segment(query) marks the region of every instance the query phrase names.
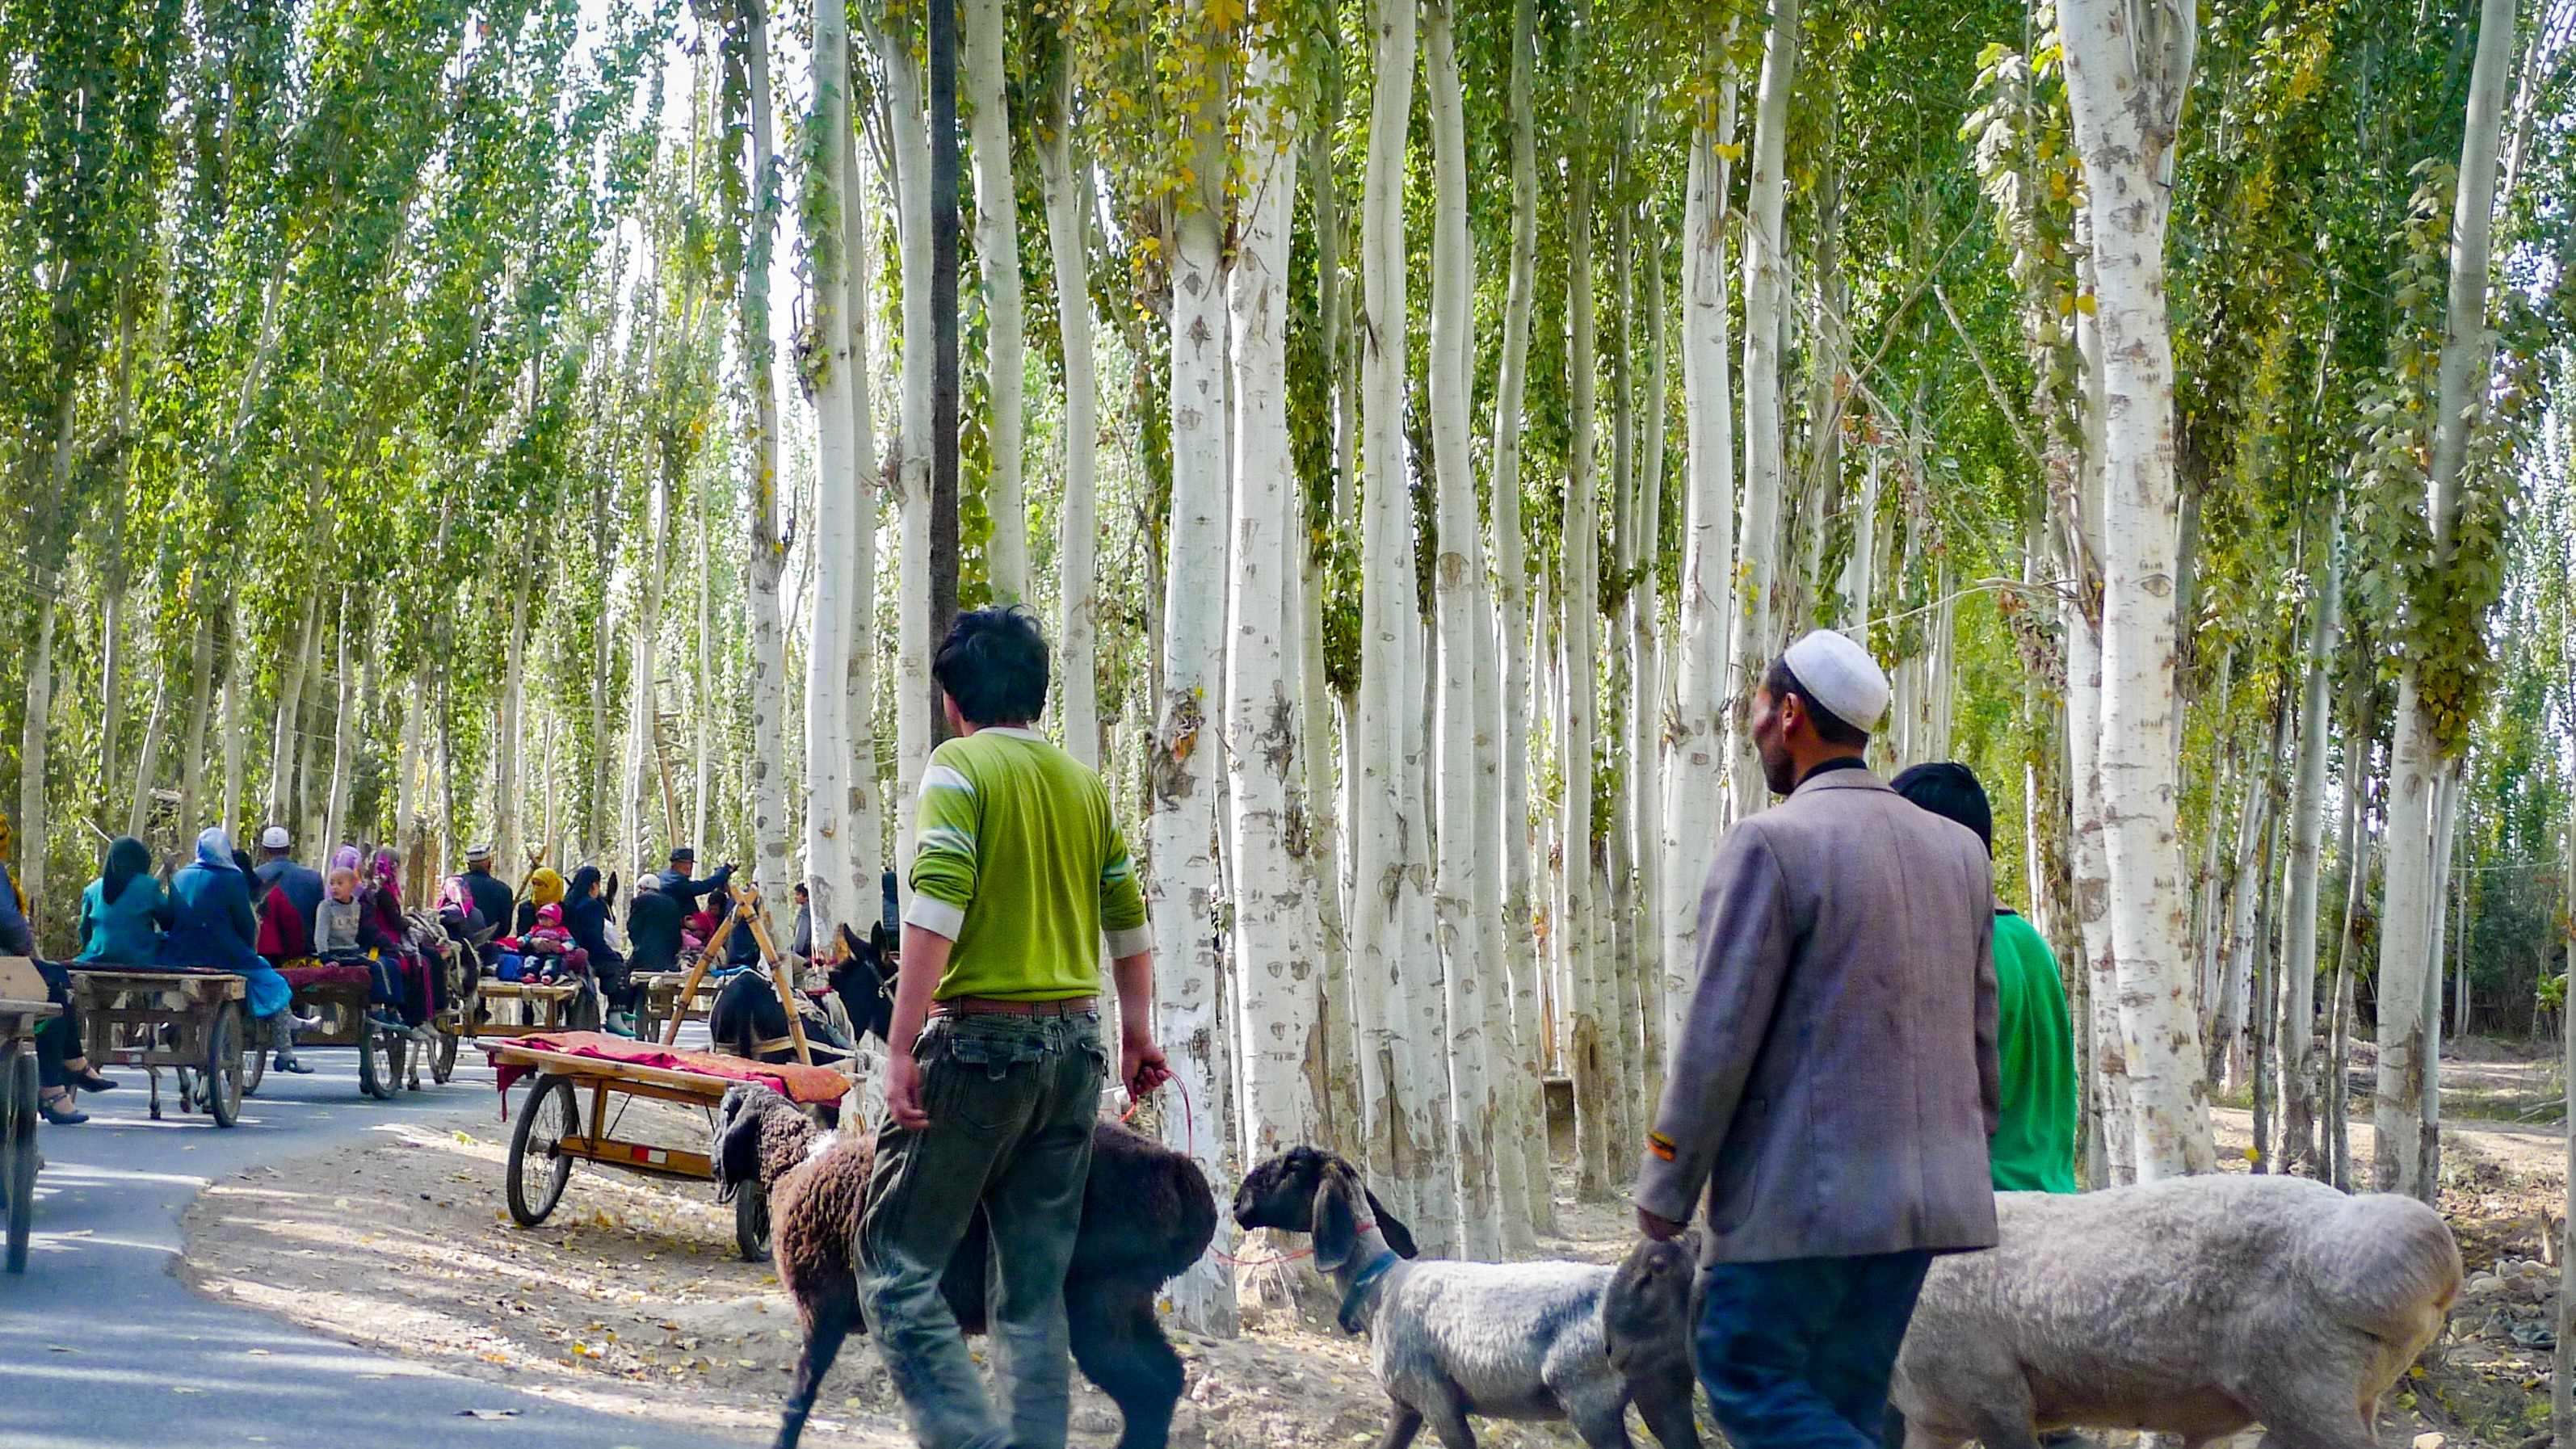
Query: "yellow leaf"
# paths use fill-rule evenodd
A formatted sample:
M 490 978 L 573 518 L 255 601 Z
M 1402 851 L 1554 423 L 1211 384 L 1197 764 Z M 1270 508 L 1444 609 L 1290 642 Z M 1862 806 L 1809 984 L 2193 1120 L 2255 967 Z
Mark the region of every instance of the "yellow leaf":
M 2088 316 L 2094 316 L 2097 311 L 2097 301 L 2093 294 L 2079 294 L 2074 300 L 2075 309 Z

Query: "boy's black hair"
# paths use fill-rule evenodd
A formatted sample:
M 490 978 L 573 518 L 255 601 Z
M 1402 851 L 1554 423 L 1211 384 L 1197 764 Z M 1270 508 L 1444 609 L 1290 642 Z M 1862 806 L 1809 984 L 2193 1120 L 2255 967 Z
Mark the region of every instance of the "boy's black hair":
M 936 654 L 932 672 L 940 688 L 955 702 L 966 721 L 979 727 L 1028 723 L 1044 712 L 1049 680 L 1048 647 L 1033 617 L 1022 606 L 990 607 L 960 614 Z
M 1762 686 L 1776 702 L 1793 692 L 1802 700 L 1820 738 L 1830 744 L 1855 748 L 1866 747 L 1869 737 L 1867 732 L 1849 724 L 1816 699 L 1798 679 L 1782 656 L 1771 663 Z
M 1970 768 L 1955 762 L 1930 762 L 1914 765 L 1899 773 L 1891 782 L 1892 789 L 1919 807 L 1971 828 L 1992 855 L 1992 816 L 1990 800 Z

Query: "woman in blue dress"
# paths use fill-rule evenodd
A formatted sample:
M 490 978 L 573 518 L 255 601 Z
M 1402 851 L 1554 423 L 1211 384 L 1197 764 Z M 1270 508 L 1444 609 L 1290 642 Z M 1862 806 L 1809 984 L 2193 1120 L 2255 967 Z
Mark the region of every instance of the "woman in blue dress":
M 198 836 L 195 859 L 176 873 L 171 884 L 173 923 L 160 948 L 161 966 L 231 970 L 247 978 L 252 1042 L 273 1042 L 278 1069 L 299 1071 L 293 1048 L 294 1017 L 289 1011 L 292 989 L 277 969 L 257 953 L 258 919 L 253 907 L 249 876 L 239 867 L 229 835 L 219 827 L 210 827 Z

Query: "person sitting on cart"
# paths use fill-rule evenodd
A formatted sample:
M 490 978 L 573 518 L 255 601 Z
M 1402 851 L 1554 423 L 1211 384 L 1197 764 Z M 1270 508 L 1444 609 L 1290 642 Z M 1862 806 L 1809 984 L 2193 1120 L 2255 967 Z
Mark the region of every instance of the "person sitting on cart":
M 74 1004 L 69 974 L 65 966 L 38 958 L 26 901 L 4 863 L 0 863 L 0 953 L 24 957 L 33 962 L 47 989 L 47 999 L 62 1009 L 60 1014 L 38 1025 L 34 1040 L 39 1070 L 41 1115 L 49 1123 L 66 1126 L 83 1124 L 89 1117 L 76 1107 L 76 1092 L 113 1090 L 118 1083 L 95 1072 L 86 1057 L 81 1023 Z M 8 822 L 0 819 L 0 860 L 9 854 L 12 832 Z M 148 873 L 151 861 L 145 851 L 140 868 Z M 128 842 L 141 852 L 140 842 Z
M 679 902 L 661 889 L 658 876 L 646 872 L 638 878 L 625 923 L 631 975 L 672 972 L 679 968 L 685 936 L 683 919 L 686 913 Z
M 472 845 L 467 851 L 464 870 L 449 880 L 441 898 L 442 911 L 452 903 L 469 911 L 468 933 L 490 928 L 491 937 L 509 934 L 515 929 L 513 905 L 516 893 L 491 872 L 495 849 L 489 843 Z
M 296 919 L 291 923 L 281 920 L 280 950 L 289 959 L 315 955 L 312 926 L 326 892 L 322 874 L 293 860 L 291 853 L 292 836 L 283 825 L 271 825 L 264 831 L 260 841 L 262 857 L 255 874 L 254 894 L 264 897 L 270 890 L 282 890 L 295 909 Z
M 315 956 L 324 963 L 365 965 L 371 979 L 368 1015 L 379 1025 L 395 1030 L 408 1030 L 397 1014 L 404 995 L 399 977 L 400 944 L 385 935 L 360 897 L 357 871 L 344 867 L 332 870 L 326 880 L 326 896 L 316 915 L 314 929 Z
M 370 863 L 363 899 L 380 932 L 397 944 L 396 957 L 401 984 L 400 1015 L 407 1028 L 419 1028 L 438 1008 L 431 976 L 419 951 L 410 944 L 410 927 L 399 890 L 399 860 L 394 850 L 379 847 Z
M 694 880 L 689 876 L 696 860 L 693 848 L 683 845 L 670 851 L 668 867 L 660 875 L 660 889 L 680 903 L 684 911 L 694 911 L 702 898 L 713 897 L 712 909 L 720 909 L 730 898 L 730 885 L 735 866 L 731 863 L 725 864 L 709 877 Z
M 535 927 L 537 911 L 550 904 L 561 905 L 566 899 L 567 883 L 559 873 L 548 867 L 541 867 L 530 873 L 525 886 L 525 895 L 516 902 L 515 918 L 509 923 L 511 934 L 523 935 Z
M 602 995 L 605 1028 L 616 1035 L 633 1036 L 634 997 L 625 956 L 608 941 L 609 901 L 602 889 L 602 874 L 596 866 L 585 865 L 576 871 L 569 884 L 562 912 L 563 925 L 586 955 L 590 974 Z
M 530 929 L 509 941 L 508 946 L 523 958 L 523 979 L 549 983 L 589 977 L 589 957 L 565 926 L 562 905 L 551 903 L 537 908 Z
M 253 906 L 250 873 L 244 869 L 222 827 L 209 827 L 198 837 L 195 859 L 177 872 L 172 881 L 173 925 L 160 945 L 159 964 L 169 968 L 230 970 L 247 978 L 251 1041 L 275 1048 L 275 1069 L 304 1075 L 312 1070 L 296 1058 L 293 1038 L 296 1027 L 315 1023 L 298 1020 L 290 1010 L 292 990 L 273 964 L 258 954 L 259 920 Z
M 311 958 L 311 932 L 306 918 L 282 885 L 267 884 L 259 875 L 257 865 L 246 852 L 235 851 L 234 861 L 243 874 L 255 904 L 258 932 L 255 945 L 259 955 L 281 970 L 297 961 Z

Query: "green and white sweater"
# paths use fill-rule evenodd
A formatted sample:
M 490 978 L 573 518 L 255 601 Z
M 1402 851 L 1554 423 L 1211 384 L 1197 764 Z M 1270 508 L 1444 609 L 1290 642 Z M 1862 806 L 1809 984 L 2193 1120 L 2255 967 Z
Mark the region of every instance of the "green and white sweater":
M 915 853 L 908 873 L 913 895 L 903 919 L 956 943 L 934 996 L 975 996 L 1027 1001 L 1058 1000 L 1097 993 L 1102 936 L 1113 959 L 1139 954 L 1151 947 L 1145 907 L 1128 852 L 1100 777 L 1032 729 L 986 728 L 939 745 L 926 768 L 916 809 Z

